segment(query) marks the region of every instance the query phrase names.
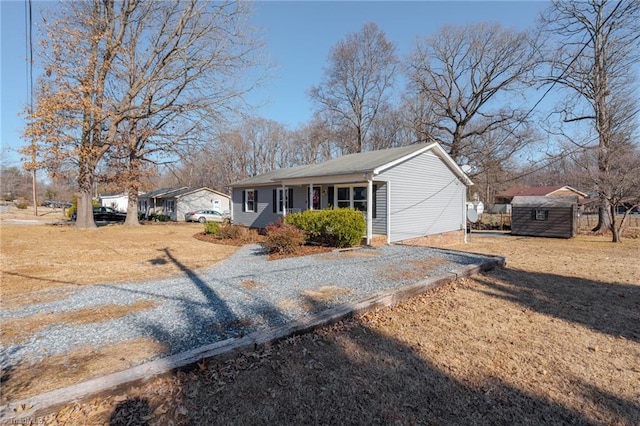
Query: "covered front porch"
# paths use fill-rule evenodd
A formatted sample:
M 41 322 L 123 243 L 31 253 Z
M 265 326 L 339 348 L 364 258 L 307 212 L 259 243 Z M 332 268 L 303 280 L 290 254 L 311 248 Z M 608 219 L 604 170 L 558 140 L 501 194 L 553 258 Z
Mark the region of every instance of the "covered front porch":
M 329 208 L 350 208 L 362 212 L 365 217 L 366 225 L 366 233 L 364 238 L 367 245 L 371 245 L 374 239 L 378 242 L 383 238 L 388 244 L 387 198 L 388 183 L 383 181 L 375 181 L 368 176 L 362 174 L 357 177 L 353 177 L 349 179 L 312 181 L 282 181 L 279 189 L 275 190 L 274 203 L 277 208 L 276 212 L 284 218 L 288 214 L 300 212 L 306 210 L 319 210 Z

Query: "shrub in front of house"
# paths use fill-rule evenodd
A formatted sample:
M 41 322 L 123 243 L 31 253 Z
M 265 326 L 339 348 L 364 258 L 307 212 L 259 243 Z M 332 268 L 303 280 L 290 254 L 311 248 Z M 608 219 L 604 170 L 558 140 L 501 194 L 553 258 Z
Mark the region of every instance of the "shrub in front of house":
M 230 224 L 228 221 L 221 224 L 217 235 L 219 238 L 224 239 L 237 240 L 243 243 L 254 243 L 259 240 L 259 236 L 257 230 L 248 228 L 244 226 L 234 225 Z
M 269 253 L 286 254 L 294 252 L 299 247 L 304 244 L 306 237 L 304 231 L 292 224 L 283 223 L 282 221 L 278 221 L 277 223 L 268 225 L 265 229 L 265 241 L 262 243 Z
M 219 235 L 220 229 L 221 229 L 221 225 L 219 223 L 215 222 L 206 222 L 204 226 L 204 234 L 209 235 Z
M 285 223 L 293 224 L 304 231 L 307 237 L 308 242 L 318 243 L 340 248 L 349 247 L 359 244 L 366 231 L 366 222 L 362 212 L 344 208 L 339 209 L 321 210 L 308 210 L 300 213 L 296 213 L 289 215 L 285 218 Z
M 328 217 L 327 212 L 330 210 L 307 210 L 302 212 L 289 214 L 284 218 L 284 223 L 291 224 L 304 231 L 306 235 L 306 242 L 320 243 L 324 244 L 323 237 Z

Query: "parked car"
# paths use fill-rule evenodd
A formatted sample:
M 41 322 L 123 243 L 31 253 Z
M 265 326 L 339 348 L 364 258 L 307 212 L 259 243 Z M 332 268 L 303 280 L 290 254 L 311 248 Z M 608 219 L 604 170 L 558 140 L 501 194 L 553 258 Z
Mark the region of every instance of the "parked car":
M 190 212 L 185 215 L 185 222 L 198 222 L 202 223 L 211 222 L 223 222 L 225 216 L 221 213 L 217 211 L 213 210 L 201 210 L 194 212 Z
M 94 206 L 93 211 L 94 221 L 99 222 L 124 222 L 126 219 L 126 213 L 121 213 L 110 207 Z M 77 216 L 77 212 L 72 213 L 72 220 L 75 221 Z

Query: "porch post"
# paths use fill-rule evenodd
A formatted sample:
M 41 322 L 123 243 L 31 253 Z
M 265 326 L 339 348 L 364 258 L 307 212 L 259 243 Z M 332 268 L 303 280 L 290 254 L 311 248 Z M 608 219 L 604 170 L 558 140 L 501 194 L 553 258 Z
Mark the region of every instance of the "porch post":
M 309 205 L 308 206 L 309 210 L 313 210 L 313 183 L 311 183 L 309 184 L 308 195 L 308 201 Z
M 367 198 L 366 221 L 366 244 L 370 246 L 372 239 L 372 226 L 373 214 L 372 210 L 373 204 L 372 202 L 373 198 L 373 188 L 372 181 L 371 177 L 368 177 L 367 182 Z
M 287 212 L 288 201 L 288 197 L 286 187 L 283 182 L 282 187 L 282 196 L 280 201 L 282 202 L 282 210 L 283 220 L 286 216 Z

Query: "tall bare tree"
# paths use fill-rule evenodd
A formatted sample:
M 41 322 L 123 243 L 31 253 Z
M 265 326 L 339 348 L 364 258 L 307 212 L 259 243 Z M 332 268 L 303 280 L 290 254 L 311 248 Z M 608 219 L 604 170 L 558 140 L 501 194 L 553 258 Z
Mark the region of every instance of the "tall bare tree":
M 381 106 L 386 103 L 395 80 L 398 61 L 395 52 L 395 46 L 388 41 L 383 31 L 374 23 L 366 23 L 360 32 L 349 34 L 332 49 L 328 57 L 329 66 L 325 69 L 322 83 L 311 88 L 309 94 L 318 106 L 318 112 L 323 112 L 333 125 L 347 129 L 350 140 L 342 150 L 346 152 L 362 152 L 365 148 L 369 131 L 376 118 Z
M 473 162 L 472 153 L 478 150 L 476 143 L 479 139 L 498 130 L 514 135 L 510 140 L 514 143 L 520 143 L 517 131 L 527 117 L 527 111 L 515 105 L 514 98 L 522 96 L 523 90 L 532 84 L 532 74 L 537 64 L 533 40 L 528 33 L 503 28 L 498 24 L 479 23 L 462 26 L 444 26 L 435 34 L 418 41 L 408 61 L 407 73 L 413 90 L 427 111 L 422 113 L 434 120 L 430 137 L 440 142 L 456 161 Z
M 121 2 L 118 9 L 113 1 L 78 2 L 66 3 L 52 19 L 45 21 L 46 33 L 42 40 L 41 52 L 45 74 L 40 80 L 35 108 L 27 117 L 26 137 L 33 142 L 30 149 L 36 144 L 42 145 L 41 153 L 50 170 L 54 172 L 58 170 L 59 165 L 73 158 L 77 168 L 78 206 L 76 226 L 82 228 L 95 227 L 92 212 L 92 197 L 96 166 L 110 147 L 107 134 L 115 136 L 115 127 L 109 127 L 105 106 L 107 81 L 115 56 L 121 47 L 127 20 L 137 4 L 135 0 Z
M 610 182 L 606 174 L 616 174 L 616 149 L 626 145 L 620 141 L 627 139 L 638 130 L 637 82 L 633 69 L 640 61 L 640 2 L 625 0 L 614 1 L 604 0 L 591 0 L 580 2 L 553 1 L 551 6 L 543 16 L 543 23 L 550 39 L 557 40 L 549 54 L 550 74 L 547 82 L 567 90 L 568 95 L 557 112 L 562 125 L 559 132 L 574 145 L 573 149 L 593 148 L 597 151 L 598 177 L 595 182 Z M 615 198 L 610 184 L 596 187 L 601 200 L 598 225 L 593 231 L 612 229 L 610 204 Z M 568 125 L 589 123 L 590 132 L 583 132 L 577 137 L 567 130 Z M 614 231 L 614 242 L 617 237 Z
M 46 145 L 45 152 L 58 160 L 70 156 L 77 161 L 79 194 L 77 227 L 95 227 L 91 211 L 91 196 L 96 167 L 109 150 L 112 159 L 118 159 L 127 165 L 127 173 L 120 174 L 130 195 L 127 224 L 137 224 L 137 196 L 143 163 L 172 160 L 181 146 L 203 141 L 199 137 L 205 129 L 222 122 L 227 114 L 234 111 L 238 101 L 249 88 L 241 83 L 244 71 L 255 64 L 253 54 L 258 45 L 252 37 L 247 21 L 250 11 L 249 4 L 244 2 L 211 2 L 195 0 L 158 2 L 134 0 L 94 0 L 81 2 L 64 3 L 60 17 L 48 26 L 47 46 L 54 54 L 45 58 L 47 73 L 42 80 L 37 109 L 30 117 L 28 135 L 38 138 Z

